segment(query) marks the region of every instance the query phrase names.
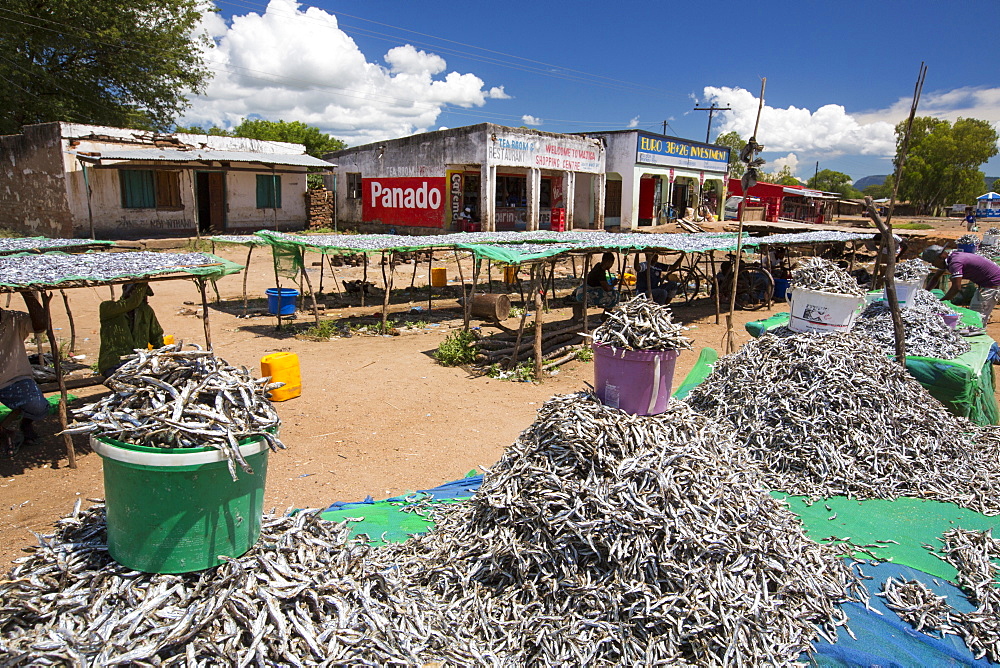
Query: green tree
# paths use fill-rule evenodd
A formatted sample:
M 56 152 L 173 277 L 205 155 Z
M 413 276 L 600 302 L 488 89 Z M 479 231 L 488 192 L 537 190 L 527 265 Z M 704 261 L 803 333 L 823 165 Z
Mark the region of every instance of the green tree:
M 874 199 L 881 199 L 890 197 L 892 193 L 892 187 L 891 182 L 888 180 L 880 184 L 871 184 L 863 189 L 862 194 L 866 196 L 870 196 Z
M 745 171 L 746 165 L 740 161 L 739 156 L 741 150 L 746 146 L 746 142 L 734 131 L 721 134 L 716 138 L 714 144 L 720 146 L 726 146 L 731 149 L 729 159 L 729 174 L 731 178 L 741 178 Z
M 997 179 L 993 182 L 991 190 L 995 192 L 1000 192 L 1000 179 Z
M 860 191 L 853 187 L 851 179 L 849 175 L 829 169 L 825 169 L 820 171 L 807 181 L 806 185 L 812 188 L 828 192 L 835 192 L 846 198 L 857 198 L 861 197 Z
M 181 126 L 179 125 L 174 128 L 174 132 L 180 133 L 197 134 L 216 136 L 234 136 L 231 131 L 215 126 L 210 127 L 206 129 L 202 126 L 195 125 L 189 126 Z
M 915 204 L 921 213 L 936 213 L 945 205 L 961 202 L 970 202 L 978 195 L 986 176 L 978 168 L 998 153 L 997 143 L 1000 136 L 988 121 L 960 118 L 953 123 L 931 117 L 918 117 L 914 119 L 902 180 L 899 185 L 898 198 Z M 894 162 L 897 166 L 902 158 L 902 144 L 906 126 L 905 121 L 896 125 L 897 151 Z
M 303 144 L 306 148 L 306 153 L 315 157 L 322 158 L 323 154 L 346 148 L 346 143 L 327 134 L 314 127 L 301 122 L 271 121 L 260 119 L 245 119 L 231 131 L 234 136 L 265 140 L 289 142 Z
M 85 3 L 66 0 L 5 0 L 0 11 L 0 134 L 19 133 L 22 125 L 53 121 L 64 121 L 163 130 L 189 105 L 185 94 L 201 92 L 209 76 L 203 57 L 203 49 L 212 45 L 206 36 L 193 36 L 202 14 L 202 0 L 93 0 Z
M 781 185 L 803 185 L 793 174 L 789 166 L 785 164 L 779 172 L 767 173 L 761 173 L 759 181 Z

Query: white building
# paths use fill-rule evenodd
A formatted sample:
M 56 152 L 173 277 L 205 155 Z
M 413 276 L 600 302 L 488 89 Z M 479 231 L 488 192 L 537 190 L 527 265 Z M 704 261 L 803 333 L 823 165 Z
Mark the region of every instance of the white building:
M 377 229 L 405 228 L 414 233 L 431 233 L 461 228 L 461 215 L 467 207 L 478 228 L 484 231 L 549 229 L 553 210 L 568 228 L 603 228 L 605 152 L 599 140 L 485 123 L 372 143 L 327 154 L 323 157 L 337 165 L 335 179 L 329 178 L 328 187 L 336 193 L 336 218 L 340 223 Z
M 306 154 L 303 145 L 240 138 L 184 134 L 161 134 L 127 129 L 54 122 L 24 127 L 21 134 L 0 137 L 0 225 L 25 234 L 58 237 L 118 238 L 203 233 L 249 233 L 261 229 L 304 229 L 307 217 L 305 197 L 308 169 L 330 170 L 334 166 Z
M 583 133 L 585 137 L 599 138 L 605 143 L 607 152 L 606 165 L 607 170 L 605 224 L 609 227 L 619 226 L 623 231 L 640 226 L 662 224 L 675 217 L 684 217 L 687 208 L 697 210 L 702 203 L 717 217 L 723 204 L 730 149 L 725 147 L 636 130 Z

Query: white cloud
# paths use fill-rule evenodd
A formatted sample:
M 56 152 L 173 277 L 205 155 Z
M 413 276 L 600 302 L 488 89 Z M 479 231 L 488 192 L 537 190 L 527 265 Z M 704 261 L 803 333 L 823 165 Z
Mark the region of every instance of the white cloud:
M 917 116 L 931 116 L 953 122 L 959 118 L 974 118 L 1000 124 L 1000 88 L 964 87 L 947 91 L 937 91 L 929 93 L 922 93 L 917 110 Z M 887 108 L 854 115 L 862 122 L 884 121 L 894 124 L 907 118 L 912 102 L 910 97 L 899 99 Z
M 525 125 L 533 126 L 537 126 L 543 123 L 542 119 L 529 114 L 524 114 L 521 119 Z
M 299 121 L 316 126 L 351 145 L 411 134 L 433 128 L 444 106 L 482 107 L 488 99 L 508 99 L 502 86 L 486 89 L 483 80 L 471 73 L 448 72 L 445 59 L 407 44 L 391 48 L 383 57 L 385 65 L 370 61 L 353 40 L 339 29 L 337 17 L 313 6 L 302 11 L 295 0 L 271 0 L 263 14 L 250 12 L 226 22 L 216 13 L 206 12 L 201 25 L 217 46 L 206 51 L 206 60 L 215 75 L 202 96 L 191 96 L 192 105 L 179 122 L 189 124 L 230 126 L 253 114 L 271 120 Z
M 798 178 L 796 172 L 799 166 L 799 159 L 794 152 L 772 160 L 764 167 L 765 171 L 772 173 L 778 173 L 787 165 L 791 173 Z
M 629 128 L 634 128 L 638 126 L 639 118 L 639 116 L 636 116 L 629 120 L 629 121 L 626 127 Z
M 794 151 L 810 155 L 832 157 L 848 154 L 887 157 L 895 154 L 894 124 L 884 119 L 861 120 L 850 114 L 840 105 L 829 104 L 812 111 L 791 106 L 787 108 L 775 108 L 765 104 L 760 116 L 759 139 L 767 151 L 787 152 Z M 753 133 L 759 102 L 754 94 L 741 88 L 707 87 L 703 90 L 708 101 L 723 106 L 730 106 L 733 110 L 720 113 L 722 120 L 718 128 L 721 133 L 735 131 L 742 137 L 747 138 Z

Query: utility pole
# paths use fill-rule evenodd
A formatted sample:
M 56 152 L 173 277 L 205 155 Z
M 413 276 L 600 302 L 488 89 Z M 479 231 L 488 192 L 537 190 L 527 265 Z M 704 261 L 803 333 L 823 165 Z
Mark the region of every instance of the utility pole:
M 662 123 L 663 128 L 662 133 L 664 135 L 666 135 L 667 127 L 668 123 L 665 119 Z
M 723 108 L 715 106 L 714 103 L 708 108 L 695 107 L 694 110 L 705 111 L 709 112 L 708 126 L 707 130 L 705 143 L 709 143 L 713 116 L 715 111 L 728 111 L 732 108 L 727 106 L 728 107 Z
M 815 170 L 813 186 L 814 188 L 818 188 L 818 175 L 819 161 L 816 162 Z

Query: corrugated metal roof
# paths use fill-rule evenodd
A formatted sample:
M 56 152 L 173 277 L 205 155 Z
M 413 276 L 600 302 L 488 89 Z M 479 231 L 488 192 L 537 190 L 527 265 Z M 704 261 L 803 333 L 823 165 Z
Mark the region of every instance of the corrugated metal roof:
M 76 154 L 85 160 L 102 161 L 106 160 L 186 162 L 199 161 L 228 162 L 253 162 L 271 165 L 290 165 L 295 166 L 333 168 L 333 164 L 306 154 L 279 154 L 231 151 L 158 149 L 136 149 L 130 150 L 114 149 L 102 150 L 96 155 Z

